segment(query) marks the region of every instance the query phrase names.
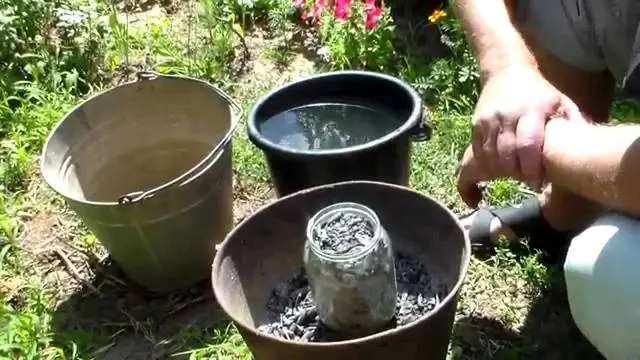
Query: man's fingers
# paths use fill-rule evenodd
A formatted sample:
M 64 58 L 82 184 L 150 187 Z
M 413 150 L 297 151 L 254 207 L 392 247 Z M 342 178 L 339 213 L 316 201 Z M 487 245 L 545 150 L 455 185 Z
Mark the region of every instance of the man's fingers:
M 500 162 L 497 144 L 500 131 L 500 127 L 498 122 L 494 119 L 486 128 L 484 136 L 484 142 L 482 148 L 482 153 L 475 153 L 475 157 L 482 163 L 486 172 L 494 173 L 500 169 Z
M 472 184 L 458 182 L 458 190 L 462 199 L 468 207 L 473 208 L 477 207 L 482 199 L 482 193 L 480 189 L 477 184 Z
M 458 169 L 458 180 L 457 185 L 459 193 L 464 202 L 470 207 L 476 207 L 481 200 L 482 194 L 480 189 L 477 184 L 481 181 L 483 181 L 482 174 L 477 158 L 474 157 L 473 148 L 469 146 L 464 154 Z
M 497 141 L 499 134 L 502 120 L 499 114 L 496 113 L 489 116 L 479 116 L 474 122 L 472 137 L 472 150 L 476 160 L 482 163 L 485 171 L 494 172 L 500 168 L 500 163 L 497 145 Z
M 511 125 L 515 122 L 503 122 L 503 127 L 501 128 L 496 140 L 497 152 L 497 157 L 501 170 L 502 175 L 518 178 L 520 174 L 518 163 L 518 155 L 516 145 L 516 131 L 515 126 Z
M 469 207 L 473 208 L 477 206 L 481 200 L 482 194 L 478 186 L 476 181 L 472 180 L 473 178 L 469 168 L 466 164 L 463 164 L 459 170 L 457 186 L 458 187 L 458 191 L 462 199 Z
M 482 150 L 484 142 L 485 142 L 484 138 L 486 130 L 486 126 L 487 122 L 483 118 L 479 118 L 474 120 L 471 137 L 471 144 L 472 152 L 476 154 L 481 154 L 483 150 Z M 463 159 L 465 159 L 466 153 L 464 157 L 463 155 Z
M 532 187 L 539 188 L 542 178 L 542 150 L 544 139 L 545 114 L 540 113 L 530 112 L 521 117 L 518 123 L 516 131 L 516 146 L 520 168 L 523 179 L 529 183 Z
M 562 103 L 562 111 L 564 116 L 568 121 L 575 122 L 579 122 L 583 123 L 586 121 L 593 122 L 593 119 L 586 119 L 584 115 L 580 110 L 578 106 L 568 97 L 564 96 Z

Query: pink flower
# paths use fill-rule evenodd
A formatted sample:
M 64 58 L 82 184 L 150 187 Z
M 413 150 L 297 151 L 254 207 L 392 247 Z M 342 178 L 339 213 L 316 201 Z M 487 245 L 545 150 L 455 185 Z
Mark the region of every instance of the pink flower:
M 351 1 L 352 0 L 335 0 L 335 17 L 340 20 L 347 20 L 349 16 Z
M 382 8 L 375 5 L 375 0 L 365 0 L 365 11 L 366 15 L 365 22 L 365 27 L 368 29 L 372 29 L 376 27 L 378 21 L 382 14 Z
M 319 18 L 322 13 L 328 6 L 328 0 L 316 0 L 316 2 L 312 5 L 310 10 L 309 11 L 305 11 L 302 15 L 302 19 L 305 20 L 311 20 L 312 23 L 316 22 Z
M 303 7 L 306 3 L 306 0 L 294 0 L 294 7 L 299 8 Z
M 315 5 L 317 13 L 318 17 L 322 12 L 323 11 L 328 8 L 329 4 L 329 0 L 316 0 Z

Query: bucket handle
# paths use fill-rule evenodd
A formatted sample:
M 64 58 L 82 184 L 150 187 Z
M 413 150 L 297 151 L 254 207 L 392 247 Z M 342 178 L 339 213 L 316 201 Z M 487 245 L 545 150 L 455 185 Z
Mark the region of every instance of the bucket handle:
M 160 78 L 168 78 L 194 80 L 204 83 L 208 87 L 215 92 L 227 102 L 231 107 L 235 109 L 236 114 L 232 114 L 231 126 L 225 135 L 212 150 L 208 153 L 206 157 L 188 171 L 176 178 L 164 184 L 149 190 L 132 192 L 121 196 L 117 199 L 119 204 L 128 204 L 137 203 L 154 196 L 158 193 L 177 185 L 190 178 L 195 174 L 200 172 L 201 168 L 208 165 L 212 157 L 216 156 L 221 149 L 227 146 L 234 134 L 239 122 L 239 117 L 243 110 L 238 103 L 221 89 L 214 85 L 203 81 L 182 76 L 166 75 L 161 74 L 151 71 L 140 71 L 136 73 L 137 81 L 145 81 L 154 80 Z
M 431 119 L 428 113 L 425 113 L 422 117 L 421 121 L 415 126 L 412 132 L 411 137 L 412 141 L 417 142 L 421 142 L 430 140 L 432 131 L 431 124 Z

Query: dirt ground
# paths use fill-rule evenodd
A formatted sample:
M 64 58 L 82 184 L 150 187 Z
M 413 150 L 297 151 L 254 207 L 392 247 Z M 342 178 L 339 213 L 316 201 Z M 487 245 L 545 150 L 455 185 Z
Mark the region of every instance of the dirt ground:
M 107 336 L 111 341 L 95 354 L 102 359 L 128 359 L 163 358 L 178 345 L 163 342 L 163 339 L 170 339 L 182 329 L 190 325 L 196 325 L 206 328 L 216 323 L 222 324 L 225 319 L 214 300 L 209 280 L 204 281 L 185 292 L 159 296 L 151 293 L 129 281 L 116 264 L 112 262 L 102 247 L 98 246 L 91 249 L 81 248 L 71 239 L 83 230 L 77 230 L 82 226 L 65 208 L 55 205 L 41 212 L 37 212 L 25 225 L 22 244 L 31 254 L 32 265 L 50 287 L 55 289 L 58 299 L 53 321 L 53 328 L 64 329 L 62 333 L 69 334 L 69 329 L 78 329 L 78 336 L 90 330 Z M 234 217 L 236 224 L 272 199 L 274 194 L 269 187 L 260 184 L 235 182 L 234 187 Z M 19 290 L 21 285 L 3 281 L 3 295 L 9 296 Z M 50 194 L 42 183 L 37 183 L 38 193 Z

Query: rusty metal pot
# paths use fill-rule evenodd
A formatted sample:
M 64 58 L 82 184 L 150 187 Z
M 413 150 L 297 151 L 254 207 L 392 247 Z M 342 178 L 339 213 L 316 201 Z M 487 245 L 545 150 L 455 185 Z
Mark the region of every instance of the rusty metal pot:
M 227 236 L 213 263 L 212 283 L 216 298 L 222 308 L 234 322 L 257 360 L 306 360 L 347 359 L 351 360 L 394 359 L 445 359 L 457 304 L 458 294 L 468 267 L 470 252 L 470 243 L 454 214 L 430 197 L 401 186 L 369 181 L 352 181 L 315 187 L 286 196 L 259 211 L 243 222 Z M 369 207 L 377 213 L 393 241 L 394 249 L 417 255 L 434 270 L 432 274 L 448 285 L 450 292 L 433 311 L 411 324 L 353 340 L 327 343 L 302 343 L 284 340 L 258 332 L 256 328 L 267 317 L 265 305 L 273 287 L 302 265 L 302 257 L 305 240 L 305 227 L 309 218 L 320 209 L 336 202 L 356 202 Z

